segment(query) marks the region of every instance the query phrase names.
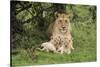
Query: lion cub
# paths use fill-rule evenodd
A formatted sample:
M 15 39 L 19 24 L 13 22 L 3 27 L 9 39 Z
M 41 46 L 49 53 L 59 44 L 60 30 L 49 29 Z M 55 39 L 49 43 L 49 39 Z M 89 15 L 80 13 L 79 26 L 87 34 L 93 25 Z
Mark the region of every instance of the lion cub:
M 46 43 L 42 43 L 41 46 L 42 47 L 44 48 L 40 49 L 42 51 L 46 51 L 47 52 L 51 51 L 55 53 L 57 53 L 55 46 L 50 42 L 44 42 Z

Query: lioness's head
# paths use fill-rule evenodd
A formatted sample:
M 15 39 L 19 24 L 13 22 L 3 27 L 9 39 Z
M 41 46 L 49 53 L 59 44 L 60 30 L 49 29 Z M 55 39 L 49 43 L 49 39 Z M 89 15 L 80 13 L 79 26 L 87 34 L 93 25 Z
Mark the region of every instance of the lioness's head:
M 69 30 L 70 23 L 69 19 L 69 15 L 64 13 L 57 13 L 56 11 L 55 16 L 56 18 L 55 23 L 57 27 L 58 27 L 60 32 L 63 33 L 67 32 L 68 28 Z

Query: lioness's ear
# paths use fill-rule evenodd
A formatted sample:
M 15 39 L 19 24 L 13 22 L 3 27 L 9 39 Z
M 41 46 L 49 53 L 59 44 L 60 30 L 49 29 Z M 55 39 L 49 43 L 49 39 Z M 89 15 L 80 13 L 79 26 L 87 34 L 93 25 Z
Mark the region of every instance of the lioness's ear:
M 69 18 L 70 18 L 70 14 L 65 15 Z
M 71 13 L 69 13 L 65 15 L 69 18 L 72 18 L 73 16 L 73 14 Z
M 56 12 L 55 11 L 55 16 L 56 18 L 60 16 L 60 13 Z

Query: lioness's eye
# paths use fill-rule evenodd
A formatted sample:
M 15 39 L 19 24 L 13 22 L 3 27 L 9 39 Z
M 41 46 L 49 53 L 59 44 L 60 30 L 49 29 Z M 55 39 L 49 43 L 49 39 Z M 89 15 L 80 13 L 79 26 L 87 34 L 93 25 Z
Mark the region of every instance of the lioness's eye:
M 67 20 L 64 21 L 67 22 Z
M 62 20 L 59 20 L 59 22 L 62 22 Z

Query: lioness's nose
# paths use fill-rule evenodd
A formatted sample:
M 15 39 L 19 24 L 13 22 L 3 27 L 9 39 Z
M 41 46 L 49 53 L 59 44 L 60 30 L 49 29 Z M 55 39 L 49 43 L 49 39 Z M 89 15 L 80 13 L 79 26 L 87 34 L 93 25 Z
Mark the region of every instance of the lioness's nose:
M 64 28 L 65 28 L 65 26 L 61 27 Z

